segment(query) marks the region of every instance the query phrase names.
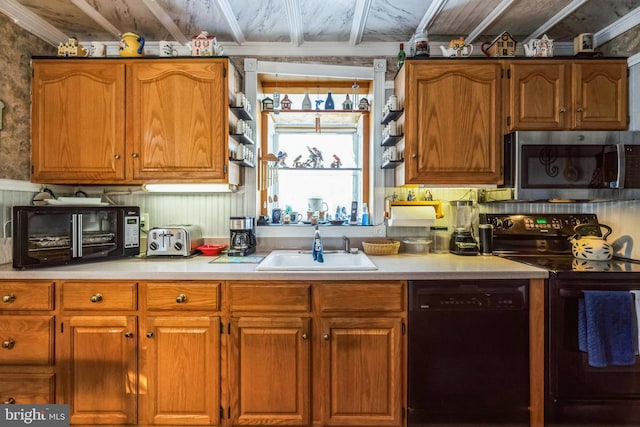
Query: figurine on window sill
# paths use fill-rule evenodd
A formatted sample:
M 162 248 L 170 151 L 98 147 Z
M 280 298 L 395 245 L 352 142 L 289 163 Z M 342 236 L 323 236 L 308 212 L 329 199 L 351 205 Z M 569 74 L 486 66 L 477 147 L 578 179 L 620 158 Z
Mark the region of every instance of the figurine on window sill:
M 334 160 L 331 164 L 331 168 L 339 168 L 342 166 L 341 159 L 335 154 L 333 154 L 333 158 Z

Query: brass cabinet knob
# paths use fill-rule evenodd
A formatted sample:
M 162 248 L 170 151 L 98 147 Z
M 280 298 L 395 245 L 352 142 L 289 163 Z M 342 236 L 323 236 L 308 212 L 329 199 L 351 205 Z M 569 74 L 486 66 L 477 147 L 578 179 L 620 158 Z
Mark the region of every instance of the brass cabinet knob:
M 561 113 L 563 113 L 567 111 L 566 108 L 562 107 L 559 109 L 560 114 Z
M 147 338 L 152 338 L 154 335 L 154 333 L 152 332 L 147 332 L 146 335 Z
M 120 155 L 116 154 L 115 156 L 114 154 L 114 159 L 119 160 L 120 159 Z
M 16 299 L 15 295 L 13 294 L 8 294 L 10 295 L 5 295 L 2 297 L 2 301 L 5 303 L 13 303 Z
M 132 153 L 132 157 L 135 158 L 139 157 L 139 154 L 137 153 Z
M 132 333 L 134 332 L 128 331 L 126 332 L 125 332 L 124 336 L 127 338 L 132 338 L 134 334 Z
M 2 348 L 7 349 L 13 349 L 15 345 L 15 340 L 11 338 L 2 341 Z
M 329 340 L 330 335 L 328 333 L 324 333 L 326 334 L 323 334 L 323 339 L 325 340 Z
M 186 303 L 187 301 L 187 296 L 184 294 L 179 294 L 176 298 L 176 302 L 179 303 Z
M 16 402 L 15 398 L 11 397 L 8 397 L 7 399 L 3 401 L 3 404 L 15 404 Z
M 302 339 L 305 340 L 309 339 L 308 338 L 308 334 L 307 333 L 303 333 L 302 335 Z
M 418 158 L 417 157 L 417 154 L 412 154 L 411 158 L 412 157 L 414 159 Z
M 582 112 L 585 110 L 581 107 L 578 107 L 577 110 L 577 112 Z
M 93 294 L 90 298 L 90 301 L 93 303 L 97 303 L 102 302 L 103 298 L 102 294 L 98 293 L 94 295 Z

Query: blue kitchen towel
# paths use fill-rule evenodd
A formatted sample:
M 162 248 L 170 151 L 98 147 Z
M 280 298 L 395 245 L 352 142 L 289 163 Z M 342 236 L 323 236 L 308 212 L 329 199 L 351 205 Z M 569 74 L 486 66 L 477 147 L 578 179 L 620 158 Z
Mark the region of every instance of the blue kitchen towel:
M 634 345 L 636 332 L 633 311 L 633 298 L 630 292 L 622 291 L 584 291 L 584 304 L 579 304 L 579 345 L 581 350 L 586 350 L 588 354 L 588 364 L 593 367 L 606 367 L 610 365 L 626 366 L 635 364 L 635 350 Z

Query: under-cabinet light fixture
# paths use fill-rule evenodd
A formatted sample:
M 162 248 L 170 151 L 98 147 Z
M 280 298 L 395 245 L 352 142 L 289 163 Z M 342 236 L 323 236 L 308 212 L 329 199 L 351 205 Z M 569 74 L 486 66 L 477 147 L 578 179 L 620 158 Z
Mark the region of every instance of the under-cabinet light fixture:
M 192 184 L 145 184 L 142 186 L 144 190 L 148 192 L 165 193 L 233 193 L 237 191 L 237 186 L 230 184 L 199 183 L 198 183 Z

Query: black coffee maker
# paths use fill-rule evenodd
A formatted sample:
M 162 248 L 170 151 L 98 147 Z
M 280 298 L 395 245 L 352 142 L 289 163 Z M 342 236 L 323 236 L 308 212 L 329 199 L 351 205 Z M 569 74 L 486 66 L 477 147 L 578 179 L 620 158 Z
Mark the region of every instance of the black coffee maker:
M 227 253 L 228 256 L 246 256 L 254 252 L 256 248 L 255 225 L 255 217 L 230 217 L 230 246 Z

